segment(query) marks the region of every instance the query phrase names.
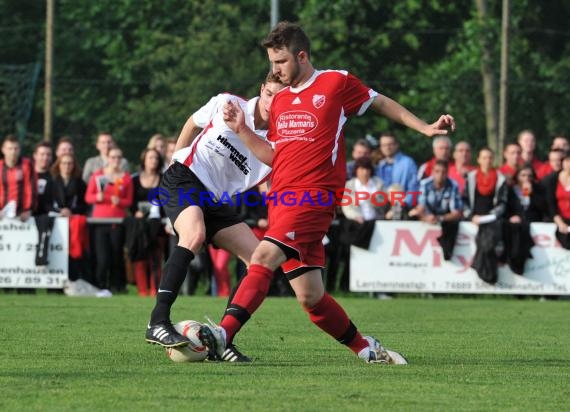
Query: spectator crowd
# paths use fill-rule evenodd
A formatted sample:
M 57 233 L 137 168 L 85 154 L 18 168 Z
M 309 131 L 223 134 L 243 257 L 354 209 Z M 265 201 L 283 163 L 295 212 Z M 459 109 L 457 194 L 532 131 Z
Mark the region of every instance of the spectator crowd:
M 531 130 L 522 130 L 515 141 L 508 143 L 501 154 L 503 160 L 496 163 L 497 154 L 487 147 L 479 148 L 473 165 L 470 144 L 465 141 L 452 142 L 447 136 L 433 138 L 433 157 L 420 165 L 401 149 L 395 132 L 384 132 L 375 139 L 360 139 L 353 145 L 351 158 L 346 165 L 348 193 L 366 192 L 372 197 L 338 207 L 337 216 L 328 232 L 326 282 L 328 292 L 349 290 L 350 245 L 367 246 L 376 220 L 416 220 L 442 226 L 442 231 L 453 239 L 453 224 L 465 219 L 479 225 L 481 237 L 485 236 L 485 228 L 490 228 L 491 251 L 479 251 L 483 260 L 488 252 L 500 258 L 508 255 L 508 246 L 514 233 L 523 237 L 528 236 L 524 229 L 531 222 L 554 222 L 557 227 L 557 237 L 562 247 L 569 248 L 568 231 L 570 222 L 570 146 L 567 138 L 558 134 L 552 140 L 547 158 L 542 162 L 535 153 L 536 137 Z M 161 175 L 169 166 L 177 141 L 159 134 L 152 136 L 137 161 L 128 161 L 110 133 L 102 132 L 96 138 L 97 155 L 88 159 L 82 167 L 78 164 L 72 140 L 66 137 L 59 139 L 54 150 L 48 142 L 36 144 L 31 158 L 21 155 L 19 139 L 8 135 L 2 142 L 0 165 L 0 218 L 35 219 L 39 227 L 57 216 L 69 217 L 70 233 L 69 280 L 84 279 L 100 288 L 119 293 L 126 292 L 128 284 L 135 284 L 140 296 L 154 296 L 160 280 L 162 265 L 176 242 L 174 233 L 159 207 L 149 201 L 150 192 L 159 186 Z M 243 265 L 236 264 L 236 282 L 231 282 L 230 259 L 237 259 L 225 251 L 209 246 L 189 266 L 186 291 L 191 294 L 195 292 L 199 275 L 206 274 L 212 294 L 227 296 L 244 271 Z M 260 238 L 267 227 L 267 210 L 262 206 L 249 207 L 242 203 L 239 212 Z M 287 295 L 291 292 L 282 274 L 276 272 L 272 294 Z M 380 193 L 404 192 L 408 194 L 402 202 L 383 202 L 373 198 Z

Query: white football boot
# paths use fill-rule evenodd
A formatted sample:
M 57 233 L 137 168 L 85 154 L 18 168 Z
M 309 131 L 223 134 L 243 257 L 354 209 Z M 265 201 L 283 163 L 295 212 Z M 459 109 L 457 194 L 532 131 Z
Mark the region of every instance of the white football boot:
M 369 336 L 364 337 L 369 343 L 369 358 L 365 361 L 368 363 L 378 363 L 398 365 L 404 365 L 408 364 L 407 360 L 400 353 L 390 350 L 383 347 L 378 340 L 373 337 Z
M 225 331 L 206 316 L 208 323 L 203 323 L 200 328 L 198 336 L 202 344 L 208 347 L 208 358 L 214 360 L 222 360 L 222 357 L 226 349 Z

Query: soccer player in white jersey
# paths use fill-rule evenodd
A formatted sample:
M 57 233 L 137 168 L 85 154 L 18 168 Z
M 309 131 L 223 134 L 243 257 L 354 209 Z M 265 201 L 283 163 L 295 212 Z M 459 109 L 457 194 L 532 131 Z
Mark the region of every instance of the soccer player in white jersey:
M 277 77 L 269 73 L 260 91 L 260 96 L 247 101 L 231 94 L 221 94 L 214 97 L 187 120 L 178 139 L 173 157 L 174 162 L 164 174 L 160 187 L 168 192 L 168 202 L 163 206 L 178 236 L 178 242 L 167 262 L 159 286 L 156 301 L 145 336 L 147 342 L 167 347 L 186 346 L 190 341 L 174 329 L 170 319 L 170 311 L 186 275 L 188 265 L 206 240 L 240 257 L 247 265 L 253 251 L 259 242 L 249 227 L 241 221 L 233 207 L 228 202 L 232 196 L 255 186 L 265 179 L 271 171 L 270 167 L 259 161 L 247 147 L 223 121 L 223 105 L 229 100 L 238 105 L 245 111 L 246 122 L 262 140 L 266 133 L 272 100 L 283 85 Z M 213 336 L 217 330 L 205 327 L 201 332 L 206 343 L 220 336 Z M 216 344 L 210 342 L 209 347 L 215 350 Z
M 226 122 L 261 160 L 272 167 L 272 193 L 293 193 L 298 202 L 269 202 L 269 229 L 252 256 L 247 276 L 240 285 L 220 324 L 221 333 L 230 341 L 243 323 L 261 303 L 266 293 L 274 270 L 282 265 L 299 302 L 314 324 L 351 350 L 360 358 L 369 363 L 405 364 L 406 360 L 399 353 L 387 350 L 374 337 L 362 336 L 341 306 L 323 290 L 322 272 L 324 264 L 324 248 L 322 240 L 333 218 L 335 202 L 322 201 L 329 193 L 338 193 L 345 185 L 345 149 L 342 129 L 349 116 L 362 114 L 370 107 L 376 112 L 428 136 L 445 135 L 456 127 L 451 115 L 442 115 L 436 122 L 429 124 L 418 118 L 398 103 L 365 86 L 360 80 L 344 71 L 332 70 L 323 71 L 315 70 L 310 61 L 310 42 L 303 30 L 296 24 L 281 22 L 270 33 L 264 42 L 273 71 L 287 87 L 279 92 L 272 103 L 267 140 L 261 140 L 244 121 L 243 112 L 238 106 L 230 102 L 223 107 Z

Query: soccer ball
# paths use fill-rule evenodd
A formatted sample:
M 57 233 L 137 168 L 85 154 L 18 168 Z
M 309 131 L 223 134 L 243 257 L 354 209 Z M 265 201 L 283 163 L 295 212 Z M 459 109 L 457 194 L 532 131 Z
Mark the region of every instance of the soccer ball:
M 167 356 L 174 362 L 197 362 L 202 361 L 208 356 L 208 350 L 206 346 L 203 346 L 198 336 L 201 325 L 199 322 L 192 320 L 185 320 L 174 325 L 176 331 L 190 339 L 190 343 L 186 346 L 175 348 L 167 348 L 166 351 Z

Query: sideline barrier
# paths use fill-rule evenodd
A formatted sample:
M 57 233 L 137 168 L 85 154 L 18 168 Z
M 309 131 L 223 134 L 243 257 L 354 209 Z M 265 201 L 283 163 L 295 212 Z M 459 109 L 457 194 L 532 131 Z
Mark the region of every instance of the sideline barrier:
M 63 217 L 55 218 L 48 248 L 48 266 L 35 266 L 36 252 L 38 241 L 38 232 L 33 217 L 22 223 L 19 219 L 11 219 L 5 218 L 0 221 L 0 288 L 40 288 L 61 289 L 68 278 L 68 252 L 69 232 L 68 219 Z
M 388 292 L 486 294 L 546 295 L 570 295 L 570 251 L 560 247 L 555 236 L 556 226 L 552 223 L 531 223 L 531 232 L 535 245 L 531 250 L 533 258 L 527 260 L 523 276 L 514 274 L 507 265 L 500 265 L 498 281 L 494 286 L 482 281 L 470 266 L 475 252 L 475 238 L 477 231 L 477 226 L 469 222 L 461 222 L 452 258 L 449 262 L 444 260 L 442 250 L 437 240 L 441 232 L 440 226 L 417 222 L 405 222 L 377 221 L 368 251 L 351 245 L 350 290 L 356 292 Z
M 35 261 L 38 242 L 38 232 L 33 216 L 24 223 L 17 219 L 11 219 L 5 218 L 0 220 L 0 288 L 37 288 L 60 289 L 64 288 L 68 277 L 69 233 L 69 222 L 67 217 L 56 217 L 50 239 L 48 250 L 48 266 L 36 266 Z M 87 224 L 123 224 L 123 218 L 87 218 Z M 167 223 L 167 219 L 163 219 L 163 223 Z

